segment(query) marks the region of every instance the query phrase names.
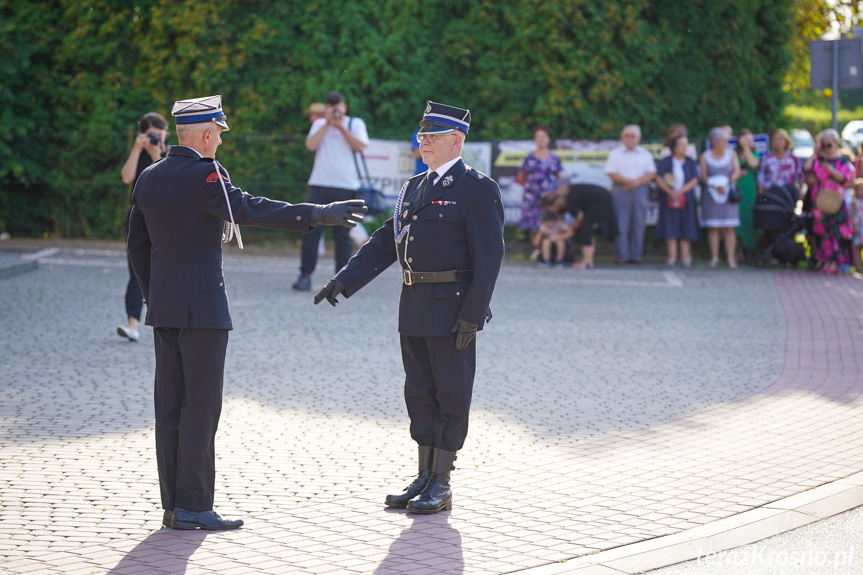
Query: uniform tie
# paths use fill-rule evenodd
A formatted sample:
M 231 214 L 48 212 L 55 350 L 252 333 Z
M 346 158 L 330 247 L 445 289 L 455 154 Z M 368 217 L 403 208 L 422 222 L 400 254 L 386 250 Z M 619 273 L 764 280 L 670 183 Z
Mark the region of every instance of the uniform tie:
M 424 205 L 426 197 L 429 195 L 429 191 L 432 186 L 434 181 L 437 176 L 437 172 L 432 171 L 428 173 L 428 174 L 423 192 L 420 199 L 420 203 Z

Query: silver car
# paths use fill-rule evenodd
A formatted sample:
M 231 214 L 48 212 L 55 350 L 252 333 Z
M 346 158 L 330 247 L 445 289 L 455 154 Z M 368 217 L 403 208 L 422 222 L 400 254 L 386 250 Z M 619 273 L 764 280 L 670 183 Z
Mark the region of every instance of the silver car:
M 793 129 L 790 133 L 790 137 L 794 143 L 794 147 L 792 153 L 801 160 L 805 160 L 812 156 L 814 152 L 814 140 L 810 132 L 804 129 Z

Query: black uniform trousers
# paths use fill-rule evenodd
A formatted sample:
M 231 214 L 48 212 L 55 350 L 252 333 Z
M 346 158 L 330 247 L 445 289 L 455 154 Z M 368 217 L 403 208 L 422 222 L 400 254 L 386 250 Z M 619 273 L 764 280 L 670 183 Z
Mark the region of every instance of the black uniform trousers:
M 177 507 L 191 511 L 206 511 L 213 509 L 215 472 L 214 440 L 221 413 L 224 363 L 229 331 L 222 329 L 183 328 L 154 327 L 156 367 L 155 384 L 155 425 L 157 461 L 163 510 L 171 510 Z
M 320 238 L 327 226 L 316 226 L 308 233 L 303 236 L 301 247 L 301 273 L 311 275 L 316 267 L 318 256 L 318 249 Z M 309 185 L 305 202 L 313 204 L 324 204 L 352 199 L 355 194 L 355 190 Z M 344 226 L 333 226 L 332 230 L 335 243 L 335 273 L 346 265 L 353 253 L 353 242 L 350 237 L 350 229 Z
M 459 351 L 455 348 L 456 335 L 420 337 L 400 335 L 402 356 L 406 376 L 404 394 L 410 420 L 410 434 L 419 446 L 433 447 L 454 452 L 462 449 L 468 430 L 468 421 L 476 363 L 476 339 L 472 341 L 466 349 Z
M 143 305 L 143 293 L 137 278 L 134 272 L 130 258 L 127 250 L 127 263 L 129 271 L 129 279 L 127 285 L 125 296 L 125 304 L 127 317 L 132 317 L 140 321 Z M 126 222 L 126 237 L 128 237 L 129 227 L 129 222 L 130 218 L 127 215 Z

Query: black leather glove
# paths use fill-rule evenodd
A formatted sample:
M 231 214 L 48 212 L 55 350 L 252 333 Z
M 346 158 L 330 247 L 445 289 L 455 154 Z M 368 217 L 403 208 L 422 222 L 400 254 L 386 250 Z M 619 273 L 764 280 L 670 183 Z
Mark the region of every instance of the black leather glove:
M 456 322 L 452 328 L 450 333 L 457 333 L 456 344 L 456 349 L 459 351 L 465 350 L 474 338 L 478 329 L 478 325 L 470 323 L 460 319 L 456 319 Z
M 337 296 L 345 294 L 345 286 L 333 277 L 325 286 L 314 298 L 314 304 L 317 305 L 325 298 L 334 308 L 338 303 Z
M 363 221 L 363 215 L 367 212 L 367 208 L 363 200 L 357 199 L 350 200 L 321 205 L 314 205 L 310 218 L 310 224 L 312 228 L 321 225 L 332 226 L 339 225 L 349 227 L 355 227 L 359 223 Z

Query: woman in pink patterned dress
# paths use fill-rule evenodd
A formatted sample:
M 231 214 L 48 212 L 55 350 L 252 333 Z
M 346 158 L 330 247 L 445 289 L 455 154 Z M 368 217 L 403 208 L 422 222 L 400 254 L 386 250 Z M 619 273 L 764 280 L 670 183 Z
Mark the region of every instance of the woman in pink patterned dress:
M 853 228 L 845 202 L 841 200 L 839 210 L 833 214 L 825 214 L 818 207 L 818 196 L 822 194 L 835 194 L 842 198 L 844 189 L 852 183 L 855 177 L 855 169 L 852 163 L 840 153 L 840 138 L 835 130 L 829 129 L 821 132 L 816 139 L 815 155 L 804 163 L 804 170 L 807 175 L 807 181 L 812 188 L 812 206 L 814 245 L 816 259 L 820 266 L 821 273 L 830 274 L 837 274 L 842 266 L 851 266 L 851 256 L 850 241 L 853 235 Z

